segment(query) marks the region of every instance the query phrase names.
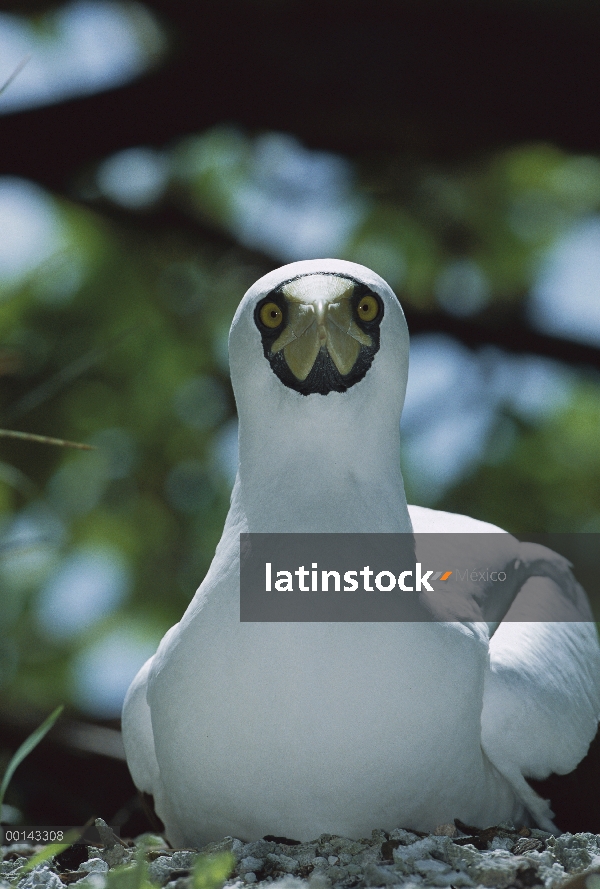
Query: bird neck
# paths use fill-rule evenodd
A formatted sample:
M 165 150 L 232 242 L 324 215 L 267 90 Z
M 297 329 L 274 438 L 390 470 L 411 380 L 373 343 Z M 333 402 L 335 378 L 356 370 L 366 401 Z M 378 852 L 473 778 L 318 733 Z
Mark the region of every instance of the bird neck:
M 298 396 L 299 400 L 289 412 L 281 404 L 272 412 L 263 412 L 259 419 L 250 412 L 240 414 L 240 462 L 238 502 L 250 532 L 355 533 L 399 533 L 412 531 L 400 466 L 400 444 L 399 417 L 377 415 L 375 411 L 340 410 L 340 403 L 330 404 L 331 396 Z

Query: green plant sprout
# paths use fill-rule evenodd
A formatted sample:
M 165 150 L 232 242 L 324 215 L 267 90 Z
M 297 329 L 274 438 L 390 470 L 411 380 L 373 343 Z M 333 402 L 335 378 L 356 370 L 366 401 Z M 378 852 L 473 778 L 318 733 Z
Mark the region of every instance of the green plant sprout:
M 192 889 L 221 889 L 235 867 L 235 858 L 229 851 L 215 855 L 198 855 L 192 873 Z M 134 862 L 115 867 L 107 873 L 106 889 L 159 889 L 158 885 L 150 880 L 148 873 L 147 849 L 143 846 L 137 850 Z M 81 836 L 81 830 L 74 830 L 65 834 L 65 840 L 61 843 L 49 844 L 32 856 L 22 870 L 23 875 L 68 848 Z
M 235 865 L 235 858 L 229 851 L 215 855 L 199 855 L 195 862 L 192 873 L 192 889 L 221 889 L 231 873 Z M 107 877 L 107 889 L 156 889 L 156 885 L 149 879 L 146 850 L 143 848 L 137 851 L 135 863 L 120 866 L 108 872 Z
M 21 763 L 46 735 L 56 722 L 64 709 L 64 705 L 59 705 L 38 728 L 34 730 L 24 742 L 19 747 L 12 757 L 7 767 L 6 771 L 0 784 L 0 818 L 5 793 L 12 778 L 17 768 Z
M 77 828 L 65 833 L 63 842 L 47 844 L 39 851 L 32 856 L 23 867 L 23 873 L 26 873 L 34 869 L 37 865 L 41 864 L 64 851 L 76 842 L 82 836 L 82 830 Z
M 231 852 L 223 852 L 216 855 L 212 855 L 200 856 L 196 861 L 193 871 L 193 877 L 192 881 L 193 889 L 220 889 L 231 874 L 235 864 L 235 858 Z

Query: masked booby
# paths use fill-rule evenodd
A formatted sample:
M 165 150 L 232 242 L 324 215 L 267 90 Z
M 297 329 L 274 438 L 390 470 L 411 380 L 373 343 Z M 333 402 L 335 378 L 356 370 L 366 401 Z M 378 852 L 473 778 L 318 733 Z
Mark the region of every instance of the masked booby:
M 483 827 L 509 819 L 554 829 L 550 807 L 525 780 L 574 770 L 596 733 L 600 711 L 600 649 L 588 604 L 561 557 L 531 553 L 523 558 L 522 582 L 500 606 L 483 603 L 482 620 L 418 623 L 241 623 L 239 613 L 239 536 L 241 532 L 505 532 L 475 519 L 407 505 L 400 465 L 400 418 L 408 373 L 409 337 L 402 309 L 387 283 L 366 267 L 338 260 L 313 260 L 289 264 L 264 276 L 249 289 L 235 314 L 230 333 L 231 376 L 239 415 L 239 468 L 223 533 L 208 573 L 180 622 L 171 628 L 131 685 L 123 708 L 123 735 L 129 768 L 137 787 L 151 795 L 173 846 L 198 845 L 230 835 L 249 841 L 271 834 L 307 841 L 324 832 L 359 838 L 378 828 L 402 827 L 428 831 L 455 818 Z M 564 607 L 569 622 L 528 623 L 527 591 L 540 591 Z M 506 534 L 506 559 L 516 559 L 518 542 Z

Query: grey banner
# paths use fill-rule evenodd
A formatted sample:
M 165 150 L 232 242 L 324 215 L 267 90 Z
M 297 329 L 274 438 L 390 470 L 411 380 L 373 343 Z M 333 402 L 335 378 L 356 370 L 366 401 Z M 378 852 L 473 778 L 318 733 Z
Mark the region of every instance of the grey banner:
M 600 619 L 600 534 L 539 534 L 520 539 L 505 533 L 465 534 L 240 534 L 240 621 L 288 622 L 293 621 L 484 621 L 494 625 L 502 621 L 585 621 Z

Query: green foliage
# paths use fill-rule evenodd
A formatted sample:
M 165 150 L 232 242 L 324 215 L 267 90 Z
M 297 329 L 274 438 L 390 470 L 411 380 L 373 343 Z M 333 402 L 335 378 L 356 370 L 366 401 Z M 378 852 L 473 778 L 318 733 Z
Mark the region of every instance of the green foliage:
M 107 875 L 107 889 L 152 889 L 153 885 L 148 876 L 148 865 L 147 858 L 143 849 L 137 851 L 135 862 L 119 866 L 110 870 Z
M 194 889 L 221 889 L 235 866 L 235 859 L 231 853 L 222 853 L 217 855 L 207 856 L 199 855 L 195 862 L 192 875 L 192 882 Z M 147 857 L 143 848 L 137 852 L 135 861 L 130 864 L 119 866 L 110 870 L 107 875 L 107 889 L 153 889 L 154 885 L 149 878 Z
M 63 706 L 58 706 L 46 719 L 19 747 L 10 760 L 0 785 L 0 813 L 1 813 L 4 797 L 9 784 L 17 768 L 23 761 L 40 742 L 57 721 L 64 708 Z
M 60 292 L 58 278 L 49 300 L 49 280 L 38 273 L 0 303 L 0 353 L 15 355 L 16 372 L 7 374 L 0 398 L 8 421 L 26 432 L 88 442 L 97 448 L 93 453 L 63 455 L 43 452 L 36 444 L 4 442 L 5 483 L 0 482 L 0 519 L 7 530 L 11 516 L 48 505 L 64 525 L 54 540 L 46 540 L 43 528 L 26 546 L 6 538 L 0 551 L 0 693 L 12 702 L 27 701 L 41 707 L 72 694 L 74 657 L 124 624 L 149 652 L 169 624 L 178 619 L 210 563 L 227 509 L 230 484 L 219 457 L 216 435 L 233 418 L 233 405 L 226 368 L 226 334 L 238 297 L 263 269 L 243 266 L 233 254 L 231 263 L 221 260 L 219 251 L 199 250 L 183 238 L 156 240 L 149 252 L 128 232 L 112 231 L 71 205 L 65 217 L 75 253 L 68 260 L 84 271 L 75 291 Z M 34 618 L 38 589 L 68 555 L 85 548 L 109 550 L 126 563 L 131 582 L 126 606 L 116 620 L 110 615 L 81 634 L 62 641 L 50 641 Z
M 221 889 L 235 867 L 235 858 L 229 851 L 213 855 L 197 855 L 191 876 L 193 889 Z M 106 889 L 156 889 L 157 884 L 153 883 L 149 877 L 147 849 L 142 845 L 136 851 L 135 859 L 130 863 L 113 867 L 106 873 Z M 65 842 L 47 845 L 31 857 L 23 868 L 23 874 L 28 872 L 66 849 L 79 838 L 80 831 L 73 831 L 65 837 Z
M 232 853 L 224 852 L 217 855 L 209 856 L 199 856 L 195 864 L 193 872 L 193 889 L 220 889 L 231 874 L 235 865 L 235 859 Z
M 502 435 L 500 424 L 494 430 L 486 453 L 477 469 L 443 498 L 442 508 L 452 511 L 465 511 L 466 504 L 480 518 L 506 528 L 515 533 L 526 533 L 535 530 L 573 532 L 600 532 L 600 453 L 597 446 L 597 432 L 600 422 L 600 399 L 597 385 L 589 381 L 581 381 L 575 388 L 568 404 L 556 413 L 533 425 L 508 417 L 502 418 L 516 430 L 510 446 L 499 461 L 493 458 L 493 441 Z
M 146 836 L 137 841 L 134 858 L 131 862 L 110 868 L 106 875 L 106 889 L 156 889 L 157 885 L 149 878 L 148 853 L 152 845 Z M 235 858 L 231 852 L 222 852 L 217 854 L 199 855 L 195 857 L 192 872 L 192 889 L 221 889 L 235 868 Z M 73 829 L 65 834 L 63 842 L 46 845 L 30 857 L 20 872 L 25 874 L 59 854 L 78 841 L 81 835 L 81 829 Z M 41 736 L 39 734 L 49 720 L 36 733 L 38 742 Z

